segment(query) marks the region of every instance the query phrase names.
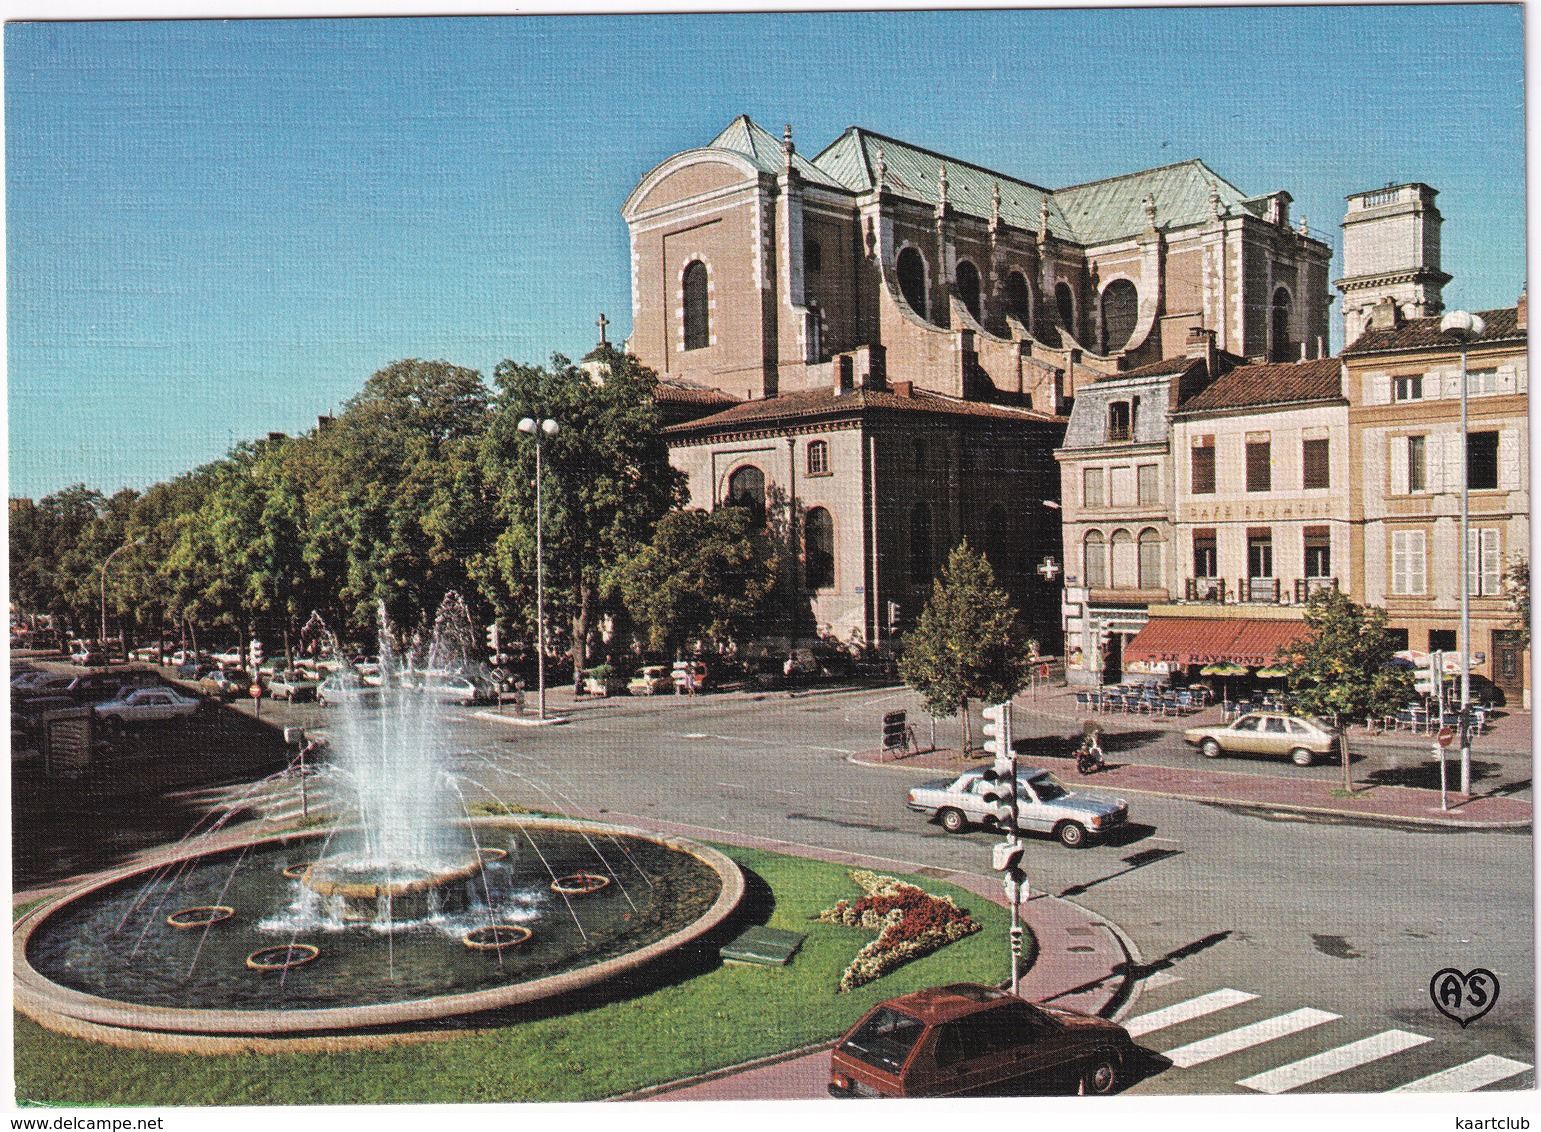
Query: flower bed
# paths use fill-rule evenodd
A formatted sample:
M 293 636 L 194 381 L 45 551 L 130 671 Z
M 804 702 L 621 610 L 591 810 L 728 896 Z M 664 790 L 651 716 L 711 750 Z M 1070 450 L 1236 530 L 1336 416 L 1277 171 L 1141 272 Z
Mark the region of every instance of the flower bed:
M 868 894 L 853 903 L 843 899 L 819 914 L 818 921 L 879 931 L 878 937 L 861 949 L 841 977 L 840 992 L 845 992 L 874 981 L 906 962 L 923 957 L 952 942 L 979 931 L 981 926 L 950 898 L 932 895 L 911 884 L 863 870 L 853 870 L 849 876 Z

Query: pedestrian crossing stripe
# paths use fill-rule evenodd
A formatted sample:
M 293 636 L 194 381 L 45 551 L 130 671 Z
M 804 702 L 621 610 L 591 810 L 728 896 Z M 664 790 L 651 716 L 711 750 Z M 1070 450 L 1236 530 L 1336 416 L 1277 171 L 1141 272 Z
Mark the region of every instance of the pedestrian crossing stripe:
M 1398 1030 L 1391 1030 L 1340 1046 L 1335 1048 L 1238 1081 L 1236 1085 L 1271 1095 L 1292 1090 L 1324 1078 L 1432 1041 L 1429 1037 Z
M 1131 1036 L 1138 1037 L 1188 1020 L 1206 1015 L 1257 998 L 1256 994 L 1226 988 L 1212 992 L 1128 1020 L 1122 1023 Z
M 1167 1051 L 1163 1055 L 1178 1067 L 1187 1068 L 1340 1018 L 1338 1015 L 1312 1008 L 1304 1008 L 1229 1031 Z
M 1433 1074 L 1394 1088 L 1390 1092 L 1429 1093 L 1452 1093 L 1472 1091 L 1522 1073 L 1532 1068 L 1529 1064 L 1494 1055 L 1484 1055 L 1469 1062 Z

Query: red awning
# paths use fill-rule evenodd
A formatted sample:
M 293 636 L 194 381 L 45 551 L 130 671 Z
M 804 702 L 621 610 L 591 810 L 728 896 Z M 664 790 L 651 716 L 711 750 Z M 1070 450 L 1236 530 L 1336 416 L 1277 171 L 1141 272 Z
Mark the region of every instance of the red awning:
M 1123 653 L 1124 662 L 1167 662 L 1185 665 L 1197 665 L 1228 661 L 1252 667 L 1263 667 L 1274 663 L 1280 649 L 1304 634 L 1304 624 L 1298 620 L 1224 619 L 1157 617 L 1151 619 L 1125 647 Z

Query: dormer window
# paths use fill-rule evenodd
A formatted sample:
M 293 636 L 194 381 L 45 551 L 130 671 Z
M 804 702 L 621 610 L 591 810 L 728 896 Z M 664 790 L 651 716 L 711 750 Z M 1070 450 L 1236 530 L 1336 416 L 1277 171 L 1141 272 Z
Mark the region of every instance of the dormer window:
M 1116 401 L 1108 404 L 1108 439 L 1109 443 L 1126 442 L 1132 438 L 1133 412 L 1134 405 L 1128 401 Z

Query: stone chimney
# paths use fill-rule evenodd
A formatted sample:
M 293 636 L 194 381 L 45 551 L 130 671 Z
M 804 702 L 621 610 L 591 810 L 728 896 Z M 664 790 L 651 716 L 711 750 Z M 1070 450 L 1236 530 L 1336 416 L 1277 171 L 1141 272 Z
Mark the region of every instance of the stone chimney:
M 1527 304 L 1527 294 L 1523 288 L 1516 305 L 1516 316 L 1517 330 L 1522 333 L 1526 333 L 1528 329 Z
M 1216 332 L 1211 329 L 1195 326 L 1188 329 L 1185 347 L 1185 354 L 1189 359 L 1203 360 L 1210 376 L 1214 377 L 1217 364 Z
M 900 397 L 909 398 L 913 397 L 913 381 L 894 381 L 892 390 L 894 394 Z
M 841 396 L 851 393 L 853 389 L 854 357 L 848 353 L 836 355 L 832 360 L 832 389 L 836 396 Z
M 1386 330 L 1395 329 L 1402 321 L 1401 312 L 1395 300 L 1389 296 L 1385 296 L 1375 303 L 1368 315 L 1365 330 Z

